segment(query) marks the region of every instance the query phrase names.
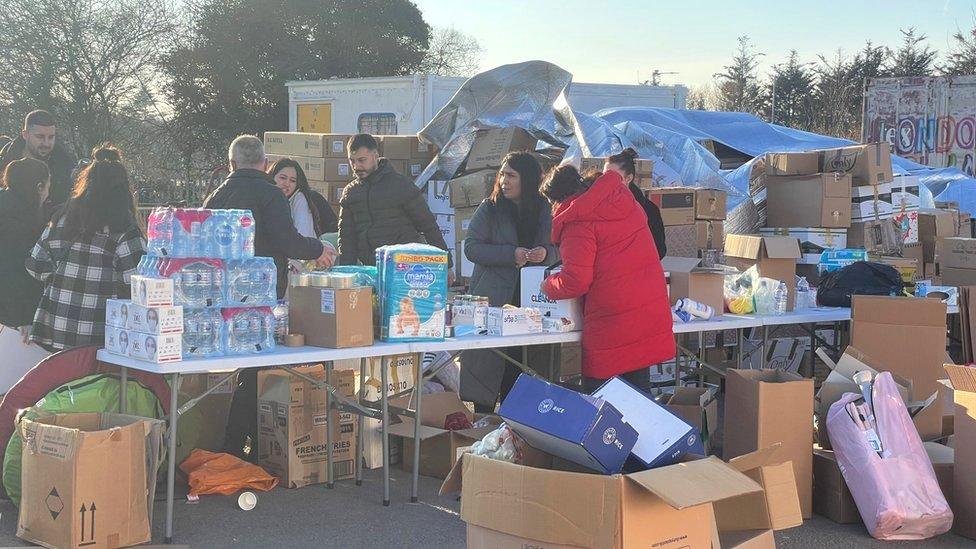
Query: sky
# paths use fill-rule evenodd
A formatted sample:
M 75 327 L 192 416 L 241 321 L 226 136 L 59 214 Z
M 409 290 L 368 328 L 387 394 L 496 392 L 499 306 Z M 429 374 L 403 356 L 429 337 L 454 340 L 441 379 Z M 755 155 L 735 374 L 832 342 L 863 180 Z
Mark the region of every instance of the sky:
M 764 53 L 760 70 L 765 74 L 772 65 L 783 62 L 794 48 L 803 61 L 815 61 L 818 55 L 835 56 L 838 48 L 853 55 L 867 40 L 894 48 L 901 40 L 899 29 L 911 26 L 928 36 L 931 48 L 944 52 L 957 28 L 970 29 L 976 19 L 976 0 L 776 0 L 682 0 L 678 1 L 638 0 L 616 0 L 608 3 L 580 0 L 414 0 L 431 26 L 455 28 L 475 38 L 482 46 L 481 70 L 504 64 L 535 59 L 553 62 L 572 73 L 575 82 L 635 83 L 649 79 L 652 70 L 678 73 L 660 76 L 663 84 L 705 85 L 729 62 L 737 47 L 737 37 L 748 34 L 756 51 Z

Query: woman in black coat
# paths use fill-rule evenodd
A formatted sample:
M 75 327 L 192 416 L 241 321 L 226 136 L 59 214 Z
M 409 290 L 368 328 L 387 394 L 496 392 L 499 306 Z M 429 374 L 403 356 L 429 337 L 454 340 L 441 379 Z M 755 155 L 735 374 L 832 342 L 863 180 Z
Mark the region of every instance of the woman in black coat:
M 26 272 L 25 262 L 42 232 L 45 221 L 42 214 L 42 206 L 48 196 L 50 176 L 46 163 L 26 158 L 9 162 L 3 173 L 0 194 L 0 324 L 14 328 L 20 328 L 25 335 L 32 323 L 39 303 L 42 285 Z
M 645 212 L 650 230 L 660 259 L 665 257 L 667 251 L 664 224 L 659 208 L 647 198 L 643 190 L 638 187 L 635 182 L 636 166 L 634 161 L 639 155 L 633 148 L 628 148 L 620 153 L 609 157 L 606 163 L 614 165 L 624 176 L 624 182 L 628 187 L 635 199 Z

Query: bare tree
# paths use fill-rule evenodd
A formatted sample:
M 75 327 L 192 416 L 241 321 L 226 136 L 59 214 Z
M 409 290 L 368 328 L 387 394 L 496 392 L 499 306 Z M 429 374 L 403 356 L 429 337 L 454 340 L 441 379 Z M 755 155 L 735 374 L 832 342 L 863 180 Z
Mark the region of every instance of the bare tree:
M 697 110 L 716 110 L 719 102 L 718 91 L 714 83 L 709 82 L 699 86 L 692 86 L 689 91 L 686 100 L 687 108 Z
M 0 72 L 0 103 L 10 112 L 25 112 L 34 108 L 47 108 L 56 112 L 77 153 L 84 154 L 97 144 L 109 140 L 118 142 L 147 119 L 159 119 L 156 97 L 160 92 L 156 84 L 157 67 L 173 30 L 173 11 L 166 0 L 8 0 L 0 14 L 0 49 L 3 53 L 3 68 Z M 133 135 L 133 142 L 143 142 L 145 137 Z
M 444 76 L 471 76 L 479 70 L 482 48 L 476 39 L 452 27 L 434 29 L 426 56 L 421 64 L 421 72 L 429 74 Z

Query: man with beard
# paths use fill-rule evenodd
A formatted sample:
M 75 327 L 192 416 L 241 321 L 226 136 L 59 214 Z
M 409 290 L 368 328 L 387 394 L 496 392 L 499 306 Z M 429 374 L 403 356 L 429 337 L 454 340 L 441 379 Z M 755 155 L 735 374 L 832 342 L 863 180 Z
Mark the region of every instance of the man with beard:
M 444 250 L 448 247 L 422 192 L 410 179 L 398 173 L 386 159 L 379 157 L 377 140 L 369 134 L 360 134 L 351 138 L 347 145 L 349 162 L 356 176 L 355 180 L 345 187 L 340 202 L 338 236 L 340 264 L 351 265 L 358 261 L 366 265 L 375 264 L 375 249 L 387 245 L 425 242 Z
M 0 174 L 10 162 L 24 158 L 33 158 L 46 163 L 51 177 L 49 195 L 45 203 L 44 214 L 48 217 L 68 200 L 72 192 L 73 184 L 71 174 L 76 162 L 74 157 L 57 137 L 56 123 L 54 118 L 48 111 L 36 110 L 29 113 L 26 117 L 21 135 L 0 149 Z

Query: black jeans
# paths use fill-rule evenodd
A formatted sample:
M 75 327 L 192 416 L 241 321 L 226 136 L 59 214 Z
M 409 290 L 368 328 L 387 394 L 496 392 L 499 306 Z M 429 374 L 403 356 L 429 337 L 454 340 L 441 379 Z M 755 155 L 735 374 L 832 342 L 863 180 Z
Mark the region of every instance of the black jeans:
M 648 394 L 651 394 L 650 367 L 639 369 L 616 376 L 626 381 L 638 389 Z M 582 376 L 582 391 L 589 394 L 595 391 L 607 381 L 606 379 L 593 378 Z
M 522 371 L 522 370 L 508 361 L 503 361 L 504 372 L 500 386 L 498 402 L 502 402 L 506 398 Z M 474 412 L 482 414 L 491 414 L 495 413 L 495 404 L 490 406 L 478 403 L 474 403 Z M 513 348 L 506 348 L 503 352 L 515 360 L 522 360 L 522 347 L 515 347 Z

